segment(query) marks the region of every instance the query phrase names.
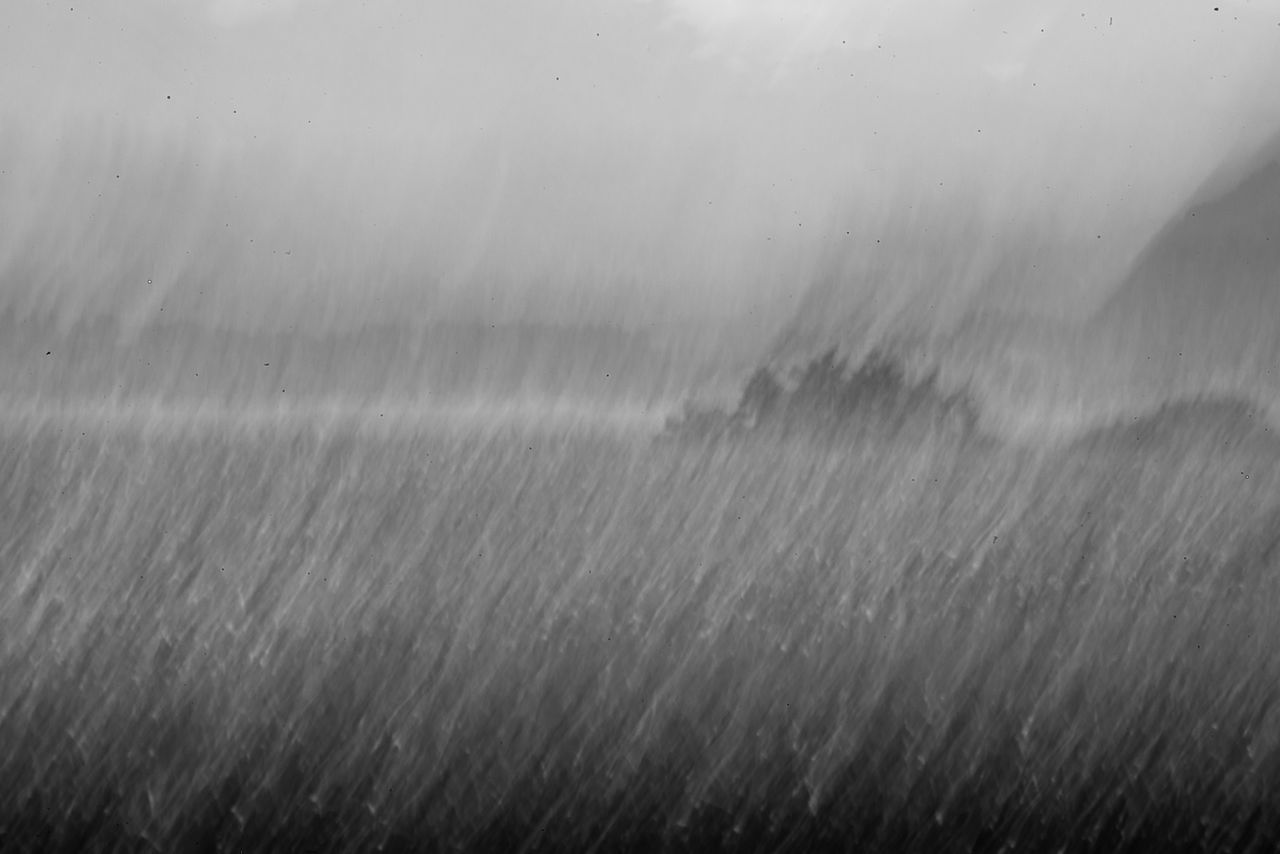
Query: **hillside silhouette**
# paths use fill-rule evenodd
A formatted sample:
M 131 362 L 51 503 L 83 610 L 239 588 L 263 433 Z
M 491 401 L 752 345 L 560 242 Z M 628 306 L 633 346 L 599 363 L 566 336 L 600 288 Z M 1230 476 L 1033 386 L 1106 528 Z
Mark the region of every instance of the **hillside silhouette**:
M 1207 388 L 1280 389 L 1280 338 L 1276 334 L 1276 320 L 1280 315 L 1280 139 L 1278 135 L 1244 164 L 1225 164 L 1147 246 L 1113 296 L 1091 321 L 1099 337 L 1127 344 L 1136 382 L 1145 387 L 1162 387 L 1178 395 Z
M 1070 443 L 1069 449 L 1093 454 L 1103 458 L 1146 451 L 1177 452 L 1184 455 L 1198 450 L 1210 455 L 1223 455 L 1243 451 L 1280 459 L 1280 433 L 1258 406 L 1243 397 L 1217 396 L 1172 400 L 1152 411 L 1088 430 Z
M 356 404 L 373 399 L 410 401 L 481 397 L 494 400 L 571 395 L 602 401 L 658 398 L 698 380 L 706 359 L 677 342 L 658 341 L 649 333 L 600 324 L 447 322 L 370 324 L 346 330 L 252 330 L 213 326 L 190 320 L 157 321 L 132 331 L 107 314 L 63 324 L 50 314 L 22 317 L 12 311 L 0 311 L 0 394 L 10 399 L 79 402 L 110 398 L 159 400 L 176 404 L 210 401 L 232 406 L 267 401 L 285 403 L 338 397 Z

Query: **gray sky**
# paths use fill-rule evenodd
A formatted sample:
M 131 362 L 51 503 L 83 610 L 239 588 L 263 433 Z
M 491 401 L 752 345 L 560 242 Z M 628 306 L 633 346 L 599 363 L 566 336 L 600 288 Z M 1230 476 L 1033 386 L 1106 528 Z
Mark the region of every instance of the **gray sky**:
M 846 269 L 893 229 L 982 242 L 991 250 L 941 298 L 958 304 L 978 290 L 1034 308 L 1095 300 L 1136 250 L 1221 162 L 1269 136 L 1280 119 L 1280 0 L 1138 0 L 1124 3 L 778 0 L 465 0 L 442 2 L 303 0 L 8 0 L 0 26 L 0 288 L 18 305 L 106 306 L 147 318 L 163 307 L 250 322 L 267 315 L 341 318 L 363 311 L 578 313 L 608 319 L 790 306 L 823 269 Z M 1052 269 L 1028 284 L 986 281 L 1027 234 L 1054 245 Z M 903 290 L 934 287 L 900 272 Z

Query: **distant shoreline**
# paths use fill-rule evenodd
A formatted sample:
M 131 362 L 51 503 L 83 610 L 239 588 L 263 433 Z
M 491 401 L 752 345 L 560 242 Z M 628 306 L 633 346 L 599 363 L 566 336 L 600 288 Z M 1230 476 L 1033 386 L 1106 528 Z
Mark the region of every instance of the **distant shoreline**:
M 15 426 L 39 422 L 65 424 L 88 423 L 95 427 L 141 428 L 238 427 L 332 427 L 341 425 L 394 431 L 419 427 L 448 427 L 471 430 L 518 428 L 527 429 L 601 429 L 628 432 L 658 432 L 675 404 L 653 405 L 625 402 L 600 403 L 578 398 L 527 398 L 504 401 L 449 398 L 411 402 L 386 400 L 363 403 L 347 399 L 331 398 L 271 405 L 256 400 L 243 406 L 229 406 L 212 399 L 172 401 L 140 398 L 99 401 L 89 400 L 46 401 L 0 398 L 0 425 Z

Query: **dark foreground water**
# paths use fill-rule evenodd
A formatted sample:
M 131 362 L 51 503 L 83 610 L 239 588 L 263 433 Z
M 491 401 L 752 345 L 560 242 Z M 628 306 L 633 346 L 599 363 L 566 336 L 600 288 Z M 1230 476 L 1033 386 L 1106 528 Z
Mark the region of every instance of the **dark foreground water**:
M 5 850 L 1001 851 L 1154 850 L 1273 851 L 1280 841 L 1280 467 L 1273 437 L 1212 409 L 1189 409 L 1047 449 L 1005 447 L 944 426 L 907 432 L 746 430 L 658 439 L 631 429 L 429 423 L 369 424 L 29 417 L 6 421 L 0 451 L 0 841 Z

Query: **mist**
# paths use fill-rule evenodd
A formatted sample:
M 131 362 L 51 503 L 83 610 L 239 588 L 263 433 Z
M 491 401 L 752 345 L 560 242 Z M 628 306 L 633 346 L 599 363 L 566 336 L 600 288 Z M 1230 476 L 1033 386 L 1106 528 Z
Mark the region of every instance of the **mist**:
M 932 337 L 965 329 L 978 312 L 1071 323 L 1106 303 L 1148 243 L 1213 176 L 1250 157 L 1280 126 L 1280 7 L 1273 3 L 1083 5 L 1069 11 L 1023 4 L 898 4 L 888 11 L 828 2 L 799 5 L 769 2 L 451 3 L 220 2 L 18 5 L 0 39 L 0 206 L 0 298 L 18 317 L 54 315 L 63 330 L 79 319 L 110 314 L 127 332 L 174 319 L 245 330 L 339 331 L 379 323 L 593 323 L 632 329 L 707 328 L 735 354 L 809 356 L 834 343 L 853 351 L 907 328 Z

